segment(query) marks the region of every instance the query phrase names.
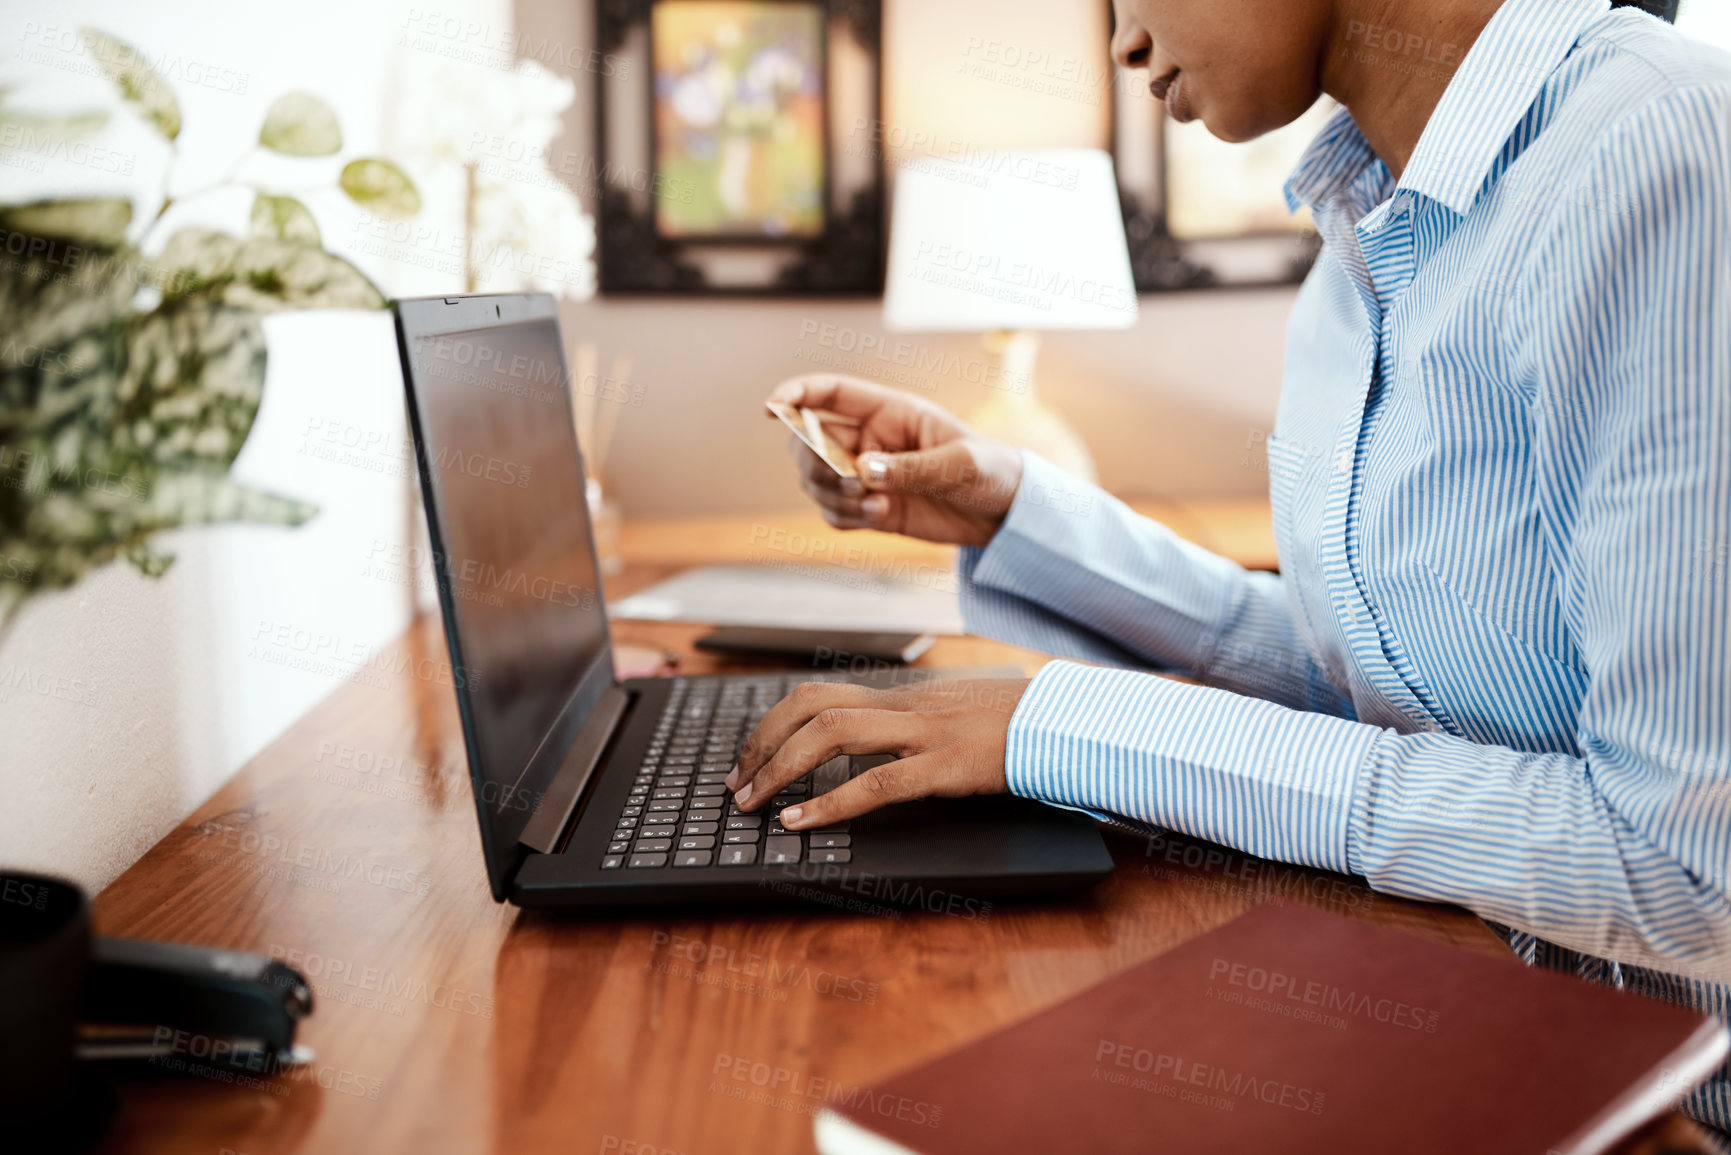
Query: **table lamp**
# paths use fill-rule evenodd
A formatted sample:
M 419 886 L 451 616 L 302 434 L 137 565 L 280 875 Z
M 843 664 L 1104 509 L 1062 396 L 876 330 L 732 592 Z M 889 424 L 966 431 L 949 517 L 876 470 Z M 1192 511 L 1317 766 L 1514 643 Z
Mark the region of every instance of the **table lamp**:
M 1137 318 L 1137 304 L 1111 157 L 1099 150 L 1069 149 L 976 154 L 965 162 L 923 161 L 902 167 L 897 176 L 884 305 L 885 325 L 893 331 L 984 331 L 984 346 L 997 358 L 997 372 L 986 379 L 997 390 L 965 417 L 981 433 L 1036 452 L 1073 475 L 1095 480 L 1093 461 L 1082 439 L 1061 416 L 1041 403 L 1035 392 L 1034 369 L 1041 331 L 1063 329 L 1096 330 L 1131 327 Z

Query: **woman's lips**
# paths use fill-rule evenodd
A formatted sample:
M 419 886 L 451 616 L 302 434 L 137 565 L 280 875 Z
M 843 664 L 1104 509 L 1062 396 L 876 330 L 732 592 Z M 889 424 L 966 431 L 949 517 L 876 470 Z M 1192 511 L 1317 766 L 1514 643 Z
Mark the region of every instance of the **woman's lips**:
M 1150 85 L 1150 92 L 1155 98 L 1163 101 L 1166 105 L 1168 113 L 1173 119 L 1181 123 L 1186 123 L 1195 118 L 1189 103 L 1181 68 L 1175 67 L 1168 72 L 1154 79 Z

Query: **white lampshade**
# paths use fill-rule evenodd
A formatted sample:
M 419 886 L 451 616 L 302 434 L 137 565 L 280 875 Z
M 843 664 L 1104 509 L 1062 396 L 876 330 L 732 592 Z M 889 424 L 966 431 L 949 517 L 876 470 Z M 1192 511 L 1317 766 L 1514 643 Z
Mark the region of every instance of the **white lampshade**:
M 885 323 L 890 330 L 1033 330 L 1126 328 L 1135 323 L 1137 304 L 1111 157 L 1099 150 L 1069 149 L 978 154 L 963 161 L 915 161 L 901 167 L 897 176 L 884 306 Z

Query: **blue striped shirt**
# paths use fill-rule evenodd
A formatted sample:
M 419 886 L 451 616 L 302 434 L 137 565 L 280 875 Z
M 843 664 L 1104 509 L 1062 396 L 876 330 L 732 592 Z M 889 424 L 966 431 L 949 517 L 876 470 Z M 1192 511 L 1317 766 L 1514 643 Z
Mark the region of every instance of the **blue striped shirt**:
M 1252 573 L 1194 546 L 1030 454 L 1015 505 L 989 547 L 961 552 L 964 617 L 970 629 L 1061 656 L 1036 676 L 1010 724 L 1006 774 L 1016 794 L 1186 832 L 1263 856 L 1362 876 L 1387 893 L 1466 906 L 1498 928 L 1523 958 L 1731 1018 L 1731 409 L 1731 60 L 1647 16 L 1592 0 L 1507 0 L 1462 62 L 1397 182 L 1343 109 L 1310 147 L 1287 188 L 1290 201 L 1310 205 L 1326 244 L 1291 316 L 1284 385 L 1267 457 L 1281 574 Z M 1724 1070 L 1683 1103 L 1698 1118 L 1731 1130 L 1731 1072 Z M 1189 673 L 1200 686 L 1147 676 L 1149 669 Z

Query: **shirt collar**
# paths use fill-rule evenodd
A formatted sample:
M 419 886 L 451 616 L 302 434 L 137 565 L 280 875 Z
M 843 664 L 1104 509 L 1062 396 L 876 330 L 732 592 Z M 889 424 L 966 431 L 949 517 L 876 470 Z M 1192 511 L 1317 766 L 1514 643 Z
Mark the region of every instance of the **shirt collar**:
M 1506 0 L 1474 43 L 1432 114 L 1398 185 L 1430 198 L 1463 216 L 1470 210 L 1504 145 L 1547 81 L 1591 23 L 1609 10 L 1609 0 Z M 1343 107 L 1306 151 L 1285 189 L 1289 207 L 1310 206 L 1313 210 L 1343 190 L 1377 158 Z
M 1346 109 L 1342 107 L 1336 110 L 1317 137 L 1306 149 L 1285 187 L 1285 195 L 1290 210 L 1295 212 L 1301 207 L 1309 207 L 1314 211 L 1343 192 L 1364 170 L 1378 159 Z

